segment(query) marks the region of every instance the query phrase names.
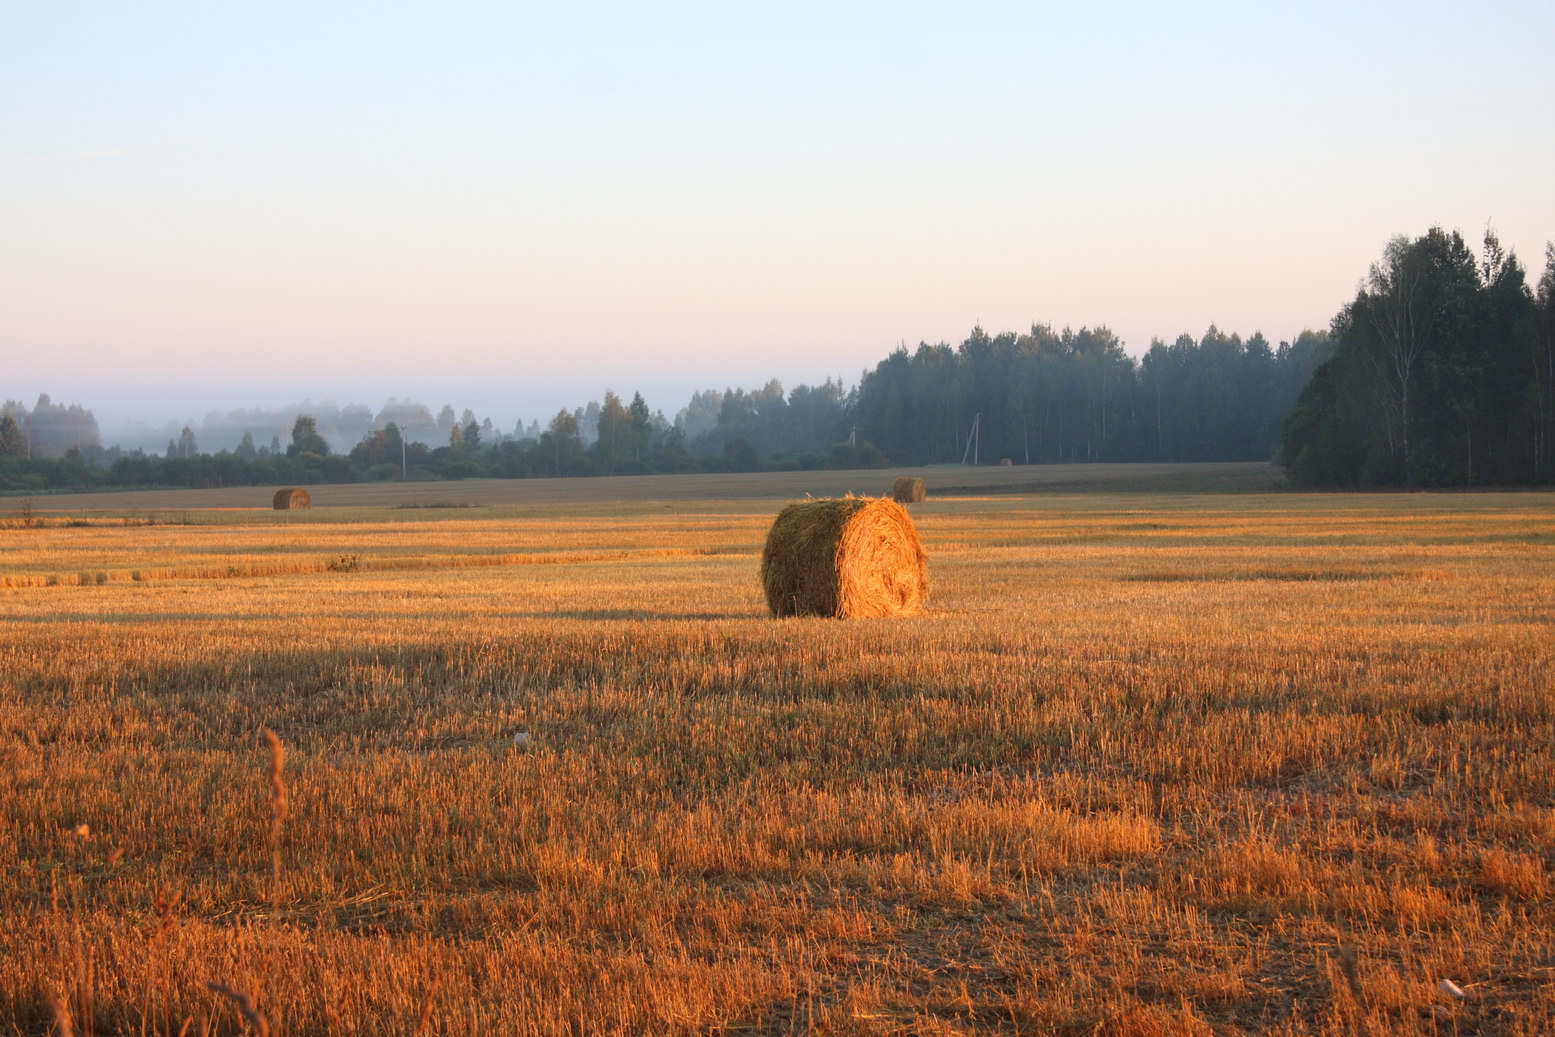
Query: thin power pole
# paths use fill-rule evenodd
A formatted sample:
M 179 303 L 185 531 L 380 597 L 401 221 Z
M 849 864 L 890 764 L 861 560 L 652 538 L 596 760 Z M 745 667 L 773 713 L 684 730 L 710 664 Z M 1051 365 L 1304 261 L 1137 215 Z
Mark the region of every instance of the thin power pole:
M 980 411 L 975 417 L 970 430 L 966 448 L 963 453 L 962 465 L 966 464 L 968 454 L 972 454 L 974 466 L 978 463 L 978 449 L 980 445 L 979 431 L 980 421 Z

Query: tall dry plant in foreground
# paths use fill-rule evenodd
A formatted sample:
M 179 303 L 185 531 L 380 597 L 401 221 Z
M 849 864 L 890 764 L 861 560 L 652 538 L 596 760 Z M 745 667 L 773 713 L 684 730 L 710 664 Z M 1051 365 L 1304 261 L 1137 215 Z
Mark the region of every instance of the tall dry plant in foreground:
M 230 1000 L 256 1037 L 270 1037 L 271 1030 L 267 1016 L 255 1007 L 248 994 L 216 982 L 209 982 L 206 987 L 213 992 L 220 994 Z
M 67 1003 L 63 997 L 56 997 L 52 999 L 53 1015 L 53 1026 L 51 1032 L 51 1037 L 75 1037 L 76 1033 L 74 1022 Z
M 287 787 L 283 777 L 284 750 L 281 740 L 275 732 L 266 726 L 261 733 L 270 750 L 269 780 L 271 789 L 271 803 L 272 815 L 269 839 L 272 866 L 271 899 L 272 917 L 278 916 L 281 887 L 281 840 L 289 808 Z

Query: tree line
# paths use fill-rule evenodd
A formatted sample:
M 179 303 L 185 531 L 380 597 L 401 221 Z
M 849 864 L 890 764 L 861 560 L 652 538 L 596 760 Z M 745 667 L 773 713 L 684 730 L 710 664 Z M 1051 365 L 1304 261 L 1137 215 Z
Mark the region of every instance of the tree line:
M 420 401 L 391 397 L 377 410 L 363 404 L 305 400 L 279 407 L 235 409 L 224 413 L 212 411 L 196 422 L 183 423 L 172 421 L 159 425 L 134 423 L 115 431 L 117 444 L 130 451 L 137 448 L 150 453 L 166 442 L 179 454 L 239 450 L 244 439 L 278 448 L 299 415 L 313 418 L 317 429 L 336 452 L 345 452 L 367 435 L 393 422 L 409 440 L 436 446 L 446 443 L 452 428 L 476 419 L 487 442 L 495 442 L 506 436 L 537 436 L 541 428 L 532 421 L 527 431 L 522 421 L 509 433 L 496 428 L 489 417 L 477 419 L 472 410 L 464 409 L 462 416 L 447 402 L 437 412 Z
M 434 444 L 391 420 L 367 432 L 348 451 L 335 451 L 312 415 L 297 415 L 285 445 L 278 435 L 260 445 L 246 429 L 235 449 L 201 450 L 195 431 L 186 425 L 162 453 L 90 445 L 48 455 L 33 451 L 11 415 L 0 415 L 0 489 L 25 492 L 140 487 L 206 487 L 337 482 L 744 471 L 780 468 L 883 466 L 884 457 L 837 442 L 822 452 L 803 452 L 791 457 L 763 457 L 740 432 L 762 437 L 769 427 L 747 428 L 735 419 L 750 411 L 751 394 L 731 389 L 728 425 L 716 420 L 690 443 L 682 427 L 649 410 L 639 393 L 628 403 L 612 392 L 585 407 L 559 411 L 543 429 L 537 421 L 510 434 L 495 432 L 491 422 L 466 411 L 467 421 L 451 423 L 442 442 Z M 842 424 L 841 405 L 826 423 L 828 430 Z M 830 432 L 817 430 L 814 441 L 822 442 Z
M 1140 360 L 1126 353 L 1120 340 L 1105 327 L 1057 330 L 1037 324 L 1028 333 L 989 335 L 979 327 L 957 347 L 921 344 L 911 353 L 900 347 L 861 379 L 851 417 L 858 433 L 897 463 L 922 464 L 1009 460 L 1017 464 L 1126 461 L 1145 462 L 1268 460 L 1279 438 L 1280 420 L 1327 349 L 1327 334 L 1308 330 L 1274 348 L 1260 333 L 1246 340 L 1212 326 L 1198 341 L 1184 334 L 1169 344 L 1157 339 Z
M 249 485 L 404 479 L 415 480 L 847 468 L 1011 458 L 1020 463 L 1123 460 L 1210 460 L 1269 457 L 1278 421 L 1324 348 L 1325 335 L 1308 332 L 1275 350 L 1258 334 L 1246 341 L 1211 328 L 1200 341 L 1184 335 L 1169 345 L 1157 341 L 1138 363 L 1106 329 L 1056 332 L 1036 326 L 1028 334 L 988 336 L 980 327 L 958 346 L 921 344 L 913 355 L 899 348 L 850 389 L 839 378 L 785 390 L 776 379 L 758 388 L 697 391 L 672 420 L 649 408 L 639 392 L 627 400 L 608 390 L 600 400 L 505 433 L 467 409 L 459 419 L 446 404 L 436 417 L 419 402 L 391 400 L 376 417 L 363 407 L 324 408 L 325 420 L 298 414 L 288 443 L 277 433 L 261 443 L 245 428 L 236 446 L 209 452 L 192 426 L 184 426 L 162 453 L 101 447 L 94 438 L 45 452 L 7 438 L 11 415 L 0 416 L 0 487 L 17 491 L 77 487 Z M 229 443 L 235 420 L 263 417 L 266 431 L 275 427 L 271 412 L 236 412 L 202 424 Z M 328 441 L 351 427 L 361 432 L 354 445 L 336 451 Z
M 77 404 L 65 405 L 54 403 L 49 394 L 41 394 L 32 409 L 17 400 L 6 399 L 0 406 L 0 458 L 13 457 L 58 458 L 70 449 L 87 450 L 101 447 L 100 433 L 95 417 L 91 411 Z
M 102 447 L 91 411 L 41 398 L 31 410 L 12 400 L 0 408 L 0 489 L 29 491 L 68 487 L 187 486 L 812 469 L 960 463 L 1200 462 L 1277 459 L 1300 486 L 1426 486 L 1548 483 L 1555 475 L 1555 246 L 1538 286 L 1530 286 L 1519 261 L 1488 233 L 1478 260 L 1457 234 L 1434 229 L 1416 240 L 1396 239 L 1331 325 L 1273 345 L 1260 333 L 1245 339 L 1212 326 L 1199 338 L 1156 339 L 1137 360 L 1106 327 L 1055 330 L 1049 325 L 991 335 L 978 326 L 961 342 L 898 347 L 847 389 L 840 378 L 786 390 L 776 379 L 756 389 L 701 390 L 670 420 L 634 393 L 629 401 L 608 390 L 602 399 L 505 432 L 471 412 L 392 399 L 376 414 L 358 404 L 295 416 L 286 445 L 277 431 L 261 446 L 246 426 L 235 447 L 202 451 L 195 429 L 185 426 L 161 454 Z M 202 427 L 228 442 L 247 418 L 274 430 L 277 411 L 210 416 Z
M 1478 259 L 1458 234 L 1435 228 L 1415 240 L 1400 237 L 1390 242 L 1349 304 L 1334 318 L 1331 329 L 1332 355 L 1316 370 L 1285 422 L 1279 458 L 1298 485 L 1320 487 L 1393 486 L 1426 487 L 1549 484 L 1555 476 L 1555 246 L 1546 247 L 1546 269 L 1535 288 L 1515 255 L 1504 250 L 1493 233 L 1487 233 Z
M 1303 333 L 1294 344 L 1271 349 L 1260 335 L 1246 341 L 1213 328 L 1199 341 L 1183 335 L 1170 345 L 1158 342 L 1136 363 L 1106 329 L 1056 332 L 1035 326 L 1029 334 L 989 336 L 979 328 L 958 346 L 921 344 L 913 355 L 899 348 L 850 389 L 838 378 L 785 391 L 781 383 L 697 392 L 671 421 L 634 393 L 629 401 L 608 390 L 600 400 L 505 433 L 467 409 L 459 419 L 446 404 L 436 418 L 421 403 L 391 400 L 375 418 L 359 406 L 324 409 L 327 425 L 308 413 L 296 416 L 288 443 L 274 433 L 262 444 L 245 428 L 236 446 L 208 452 L 193 427 L 184 426 L 161 454 L 88 444 L 46 454 L 5 446 L 7 417 L 0 417 L 0 488 L 15 490 L 142 486 L 221 486 L 407 479 L 416 480 L 849 468 L 932 463 L 1012 457 L 1022 463 L 1088 460 L 1212 460 L 1269 456 L 1274 443 L 1271 410 L 1282 414 L 1326 340 L 1321 333 Z M 337 451 L 329 440 L 350 426 L 363 430 L 355 444 Z M 201 425 L 229 440 L 239 413 Z M 264 411 L 264 429 L 274 428 L 274 413 Z

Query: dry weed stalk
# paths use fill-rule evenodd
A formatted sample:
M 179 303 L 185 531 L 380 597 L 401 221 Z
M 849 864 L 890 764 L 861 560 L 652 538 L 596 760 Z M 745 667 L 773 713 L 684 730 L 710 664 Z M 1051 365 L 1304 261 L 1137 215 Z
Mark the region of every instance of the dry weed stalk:
M 270 1037 L 270 1028 L 268 1018 L 254 1006 L 250 997 L 245 993 L 215 982 L 207 982 L 208 989 L 229 998 L 258 1037 Z
M 161 938 L 170 931 L 175 923 L 175 917 L 183 902 L 183 893 L 166 885 L 158 885 L 153 905 L 157 914 L 157 924 L 149 939 L 154 940 Z
M 1363 989 L 1359 974 L 1358 961 L 1358 948 L 1352 944 L 1341 944 L 1337 949 L 1337 962 L 1340 971 L 1357 1001 L 1361 1000 L 1363 996 Z
M 280 738 L 270 728 L 264 728 L 261 732 L 269 746 L 271 755 L 269 778 L 271 786 L 272 821 L 269 840 L 272 860 L 272 918 L 278 913 L 281 869 L 280 842 L 285 821 L 288 814 L 288 794 L 283 775 L 284 751 Z
M 435 1001 L 445 981 L 445 977 L 439 976 L 426 991 L 422 1003 L 417 1025 L 412 1035 L 419 1035 L 427 1031 L 435 1005 Z
M 52 1032 L 59 1037 L 74 1037 L 75 1031 L 72 1017 L 65 999 L 61 997 L 55 997 L 52 1002 L 54 1019 Z

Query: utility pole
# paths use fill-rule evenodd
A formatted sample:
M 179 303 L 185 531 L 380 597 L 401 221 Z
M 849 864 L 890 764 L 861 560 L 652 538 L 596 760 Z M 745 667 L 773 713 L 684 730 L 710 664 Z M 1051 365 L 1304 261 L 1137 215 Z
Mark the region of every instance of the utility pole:
M 972 456 L 974 466 L 978 464 L 978 451 L 980 447 L 979 429 L 980 425 L 980 411 L 975 417 L 970 431 L 966 449 L 963 454 L 962 464 L 965 465 L 969 452 Z
M 402 481 L 408 481 L 408 470 L 406 460 L 406 447 L 404 434 L 401 430 L 399 437 L 401 441 L 402 455 Z

